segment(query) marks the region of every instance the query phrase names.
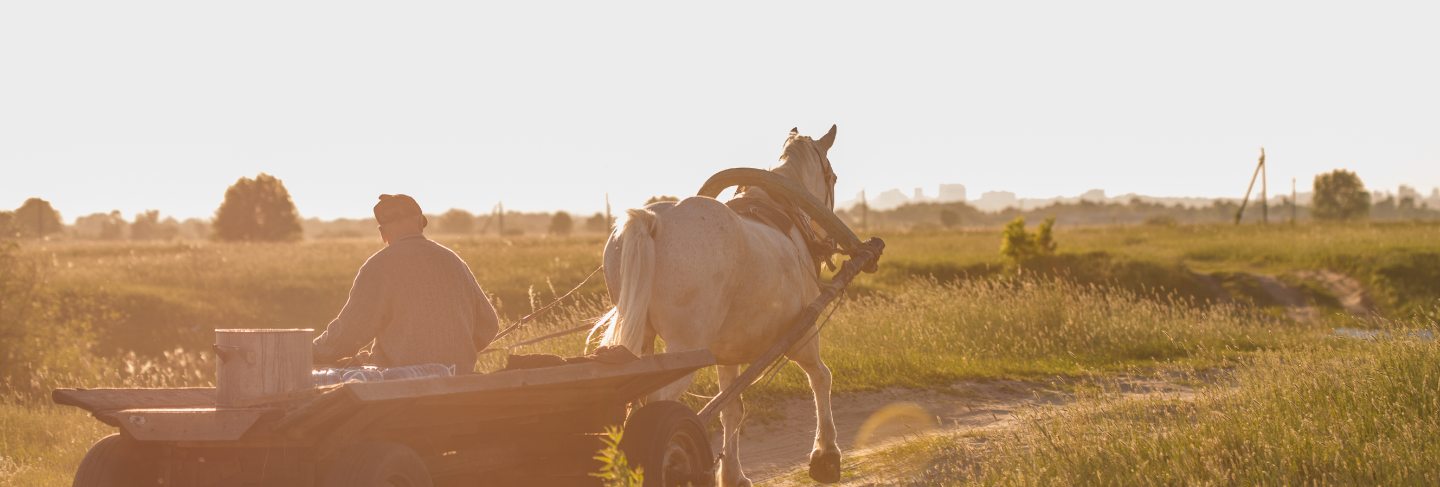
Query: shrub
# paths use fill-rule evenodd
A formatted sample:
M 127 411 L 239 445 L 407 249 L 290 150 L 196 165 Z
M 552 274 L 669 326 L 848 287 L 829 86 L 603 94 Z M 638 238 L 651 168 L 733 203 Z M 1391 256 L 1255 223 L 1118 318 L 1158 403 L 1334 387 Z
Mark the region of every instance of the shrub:
M 1053 255 L 1057 247 L 1053 237 L 1054 217 L 1048 218 L 1037 227 L 1036 233 L 1032 234 L 1027 231 L 1024 216 L 1019 216 L 1006 225 L 1002 233 L 1002 241 L 1000 251 L 1002 255 L 1018 265 L 1039 256 Z
M 619 447 L 622 437 L 622 429 L 610 425 L 606 430 L 602 440 L 604 445 L 593 458 L 601 463 L 601 470 L 590 475 L 601 480 L 602 484 L 608 487 L 638 487 L 644 485 L 644 477 L 640 467 L 632 468 L 624 454 Z

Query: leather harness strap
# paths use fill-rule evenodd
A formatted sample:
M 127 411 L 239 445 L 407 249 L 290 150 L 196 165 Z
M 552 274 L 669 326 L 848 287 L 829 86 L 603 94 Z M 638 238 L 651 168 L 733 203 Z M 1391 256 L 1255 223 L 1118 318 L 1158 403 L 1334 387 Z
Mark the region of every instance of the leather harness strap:
M 740 216 L 754 219 L 778 230 L 783 234 L 789 234 L 790 229 L 794 227 L 794 222 L 779 205 L 769 198 L 751 197 L 742 196 L 733 198 L 724 204 Z
M 783 234 L 788 235 L 791 229 L 799 229 L 807 246 L 807 250 L 817 267 L 823 263 L 832 270 L 836 267 L 831 259 L 836 250 L 836 243 L 831 239 L 822 237 L 811 227 L 809 218 L 792 208 L 787 208 L 769 197 L 748 196 L 744 193 L 726 202 L 726 206 L 742 217 L 753 219 L 778 230 Z

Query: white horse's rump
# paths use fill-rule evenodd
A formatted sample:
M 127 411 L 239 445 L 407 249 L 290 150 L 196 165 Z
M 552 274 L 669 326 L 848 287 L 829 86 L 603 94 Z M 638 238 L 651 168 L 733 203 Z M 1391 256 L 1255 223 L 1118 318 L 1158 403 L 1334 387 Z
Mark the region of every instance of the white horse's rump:
M 594 328 L 603 345 L 622 345 L 637 353 L 648 351 L 655 334 L 665 340 L 668 351 L 708 349 L 717 357 L 720 388 L 728 388 L 743 364 L 749 363 L 779 339 L 794 317 L 819 294 L 816 268 L 802 230 L 792 227 L 787 234 L 756 220 L 743 218 L 713 198 L 691 197 L 676 203 L 657 203 L 644 209 L 632 210 L 607 243 L 604 259 L 607 285 L 615 306 Z M 832 207 L 834 178 L 826 155 L 835 137 L 835 127 L 817 141 L 791 130 L 780 165 L 771 170 L 795 181 L 817 199 Z M 816 398 L 817 428 L 812 463 L 834 464 L 837 476 L 839 453 L 830 405 L 830 372 L 820 358 L 818 337 L 813 335 L 786 354 L 805 370 Z M 724 440 L 720 477 L 721 485 L 749 485 L 739 465 L 738 424 L 743 408 L 738 401 L 721 412 Z M 689 377 L 656 393 L 657 399 L 674 399 L 690 385 Z M 767 198 L 759 188 L 744 191 L 747 197 Z
M 621 345 L 638 354 L 645 349 L 644 339 L 647 335 L 645 326 L 654 278 L 654 236 L 659 225 L 659 221 L 654 212 L 647 209 L 632 209 L 627 211 L 627 218 L 617 229 L 611 240 L 621 242 L 622 248 L 615 278 L 608 269 L 606 275 L 608 288 L 612 291 L 612 301 L 616 304 L 597 324 L 596 330 L 601 331 L 600 343 L 606 345 Z M 613 280 L 625 284 L 623 288 L 608 283 Z M 607 267 L 611 263 L 606 259 Z

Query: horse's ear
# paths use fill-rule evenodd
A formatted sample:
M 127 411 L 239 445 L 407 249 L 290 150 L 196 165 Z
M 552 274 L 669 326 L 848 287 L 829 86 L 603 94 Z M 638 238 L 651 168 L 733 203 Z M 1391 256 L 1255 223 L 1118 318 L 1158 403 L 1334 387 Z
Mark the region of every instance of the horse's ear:
M 832 147 L 837 131 L 837 126 L 833 124 L 828 132 L 816 142 L 822 150 L 827 151 Z
M 790 136 L 796 136 L 799 134 L 798 130 L 798 126 L 794 128 L 793 127 L 789 133 Z

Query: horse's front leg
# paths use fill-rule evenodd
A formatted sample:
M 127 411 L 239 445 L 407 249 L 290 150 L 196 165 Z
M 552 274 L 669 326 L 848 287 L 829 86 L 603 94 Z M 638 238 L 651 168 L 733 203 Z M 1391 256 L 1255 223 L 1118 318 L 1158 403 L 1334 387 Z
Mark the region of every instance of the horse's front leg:
M 743 398 L 737 397 L 732 403 L 721 410 L 720 417 L 722 428 L 722 458 L 718 473 L 719 483 L 722 487 L 749 487 L 752 483 L 743 473 L 740 462 L 738 445 L 741 425 L 744 413 Z M 740 367 L 736 365 L 717 365 L 717 383 L 721 391 L 728 390 L 734 383 L 736 378 L 740 372 Z
M 801 346 L 790 358 L 800 366 L 806 374 L 814 396 L 817 422 L 814 446 L 810 456 L 809 474 L 812 479 L 824 483 L 833 483 L 840 481 L 840 466 L 841 452 L 836 439 L 836 431 L 831 404 L 832 377 L 830 369 L 825 365 L 819 354 L 818 336 L 813 336 L 811 340 Z

